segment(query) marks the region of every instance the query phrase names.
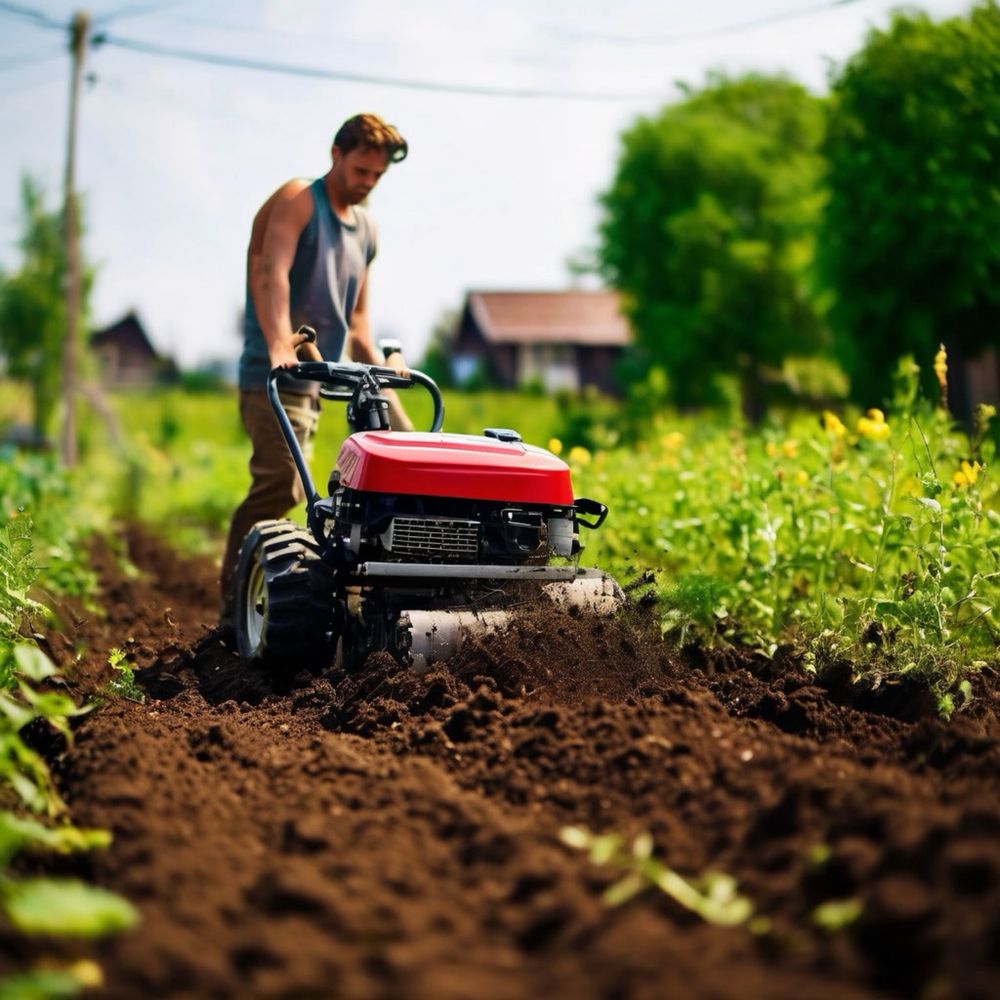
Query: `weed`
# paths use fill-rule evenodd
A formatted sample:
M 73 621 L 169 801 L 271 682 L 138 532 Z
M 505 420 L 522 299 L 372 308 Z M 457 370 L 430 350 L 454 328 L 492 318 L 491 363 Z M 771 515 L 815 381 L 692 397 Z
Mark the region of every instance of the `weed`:
M 106 689 L 109 694 L 135 702 L 141 703 L 145 702 L 145 694 L 136 681 L 133 667 L 129 664 L 126 654 L 120 648 L 115 648 L 110 651 L 108 658 L 108 664 L 116 672 L 116 676 L 107 684 Z

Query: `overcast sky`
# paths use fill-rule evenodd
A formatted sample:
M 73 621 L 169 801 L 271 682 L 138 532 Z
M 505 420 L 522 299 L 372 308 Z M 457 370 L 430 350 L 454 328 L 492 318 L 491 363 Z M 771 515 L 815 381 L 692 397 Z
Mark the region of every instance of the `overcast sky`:
M 363 0 L 219 0 L 102 0 L 89 8 L 99 28 L 115 39 L 342 73 L 420 83 L 592 96 L 585 100 L 450 93 L 406 86 L 309 78 L 191 62 L 107 44 L 88 53 L 77 172 L 86 203 L 86 254 L 99 265 L 92 316 L 99 327 L 136 308 L 158 349 L 188 365 L 239 352 L 237 321 L 243 298 L 245 253 L 251 219 L 260 203 L 289 176 L 320 176 L 328 169 L 331 135 L 346 117 L 372 110 L 397 125 L 410 142 L 410 158 L 391 168 L 370 199 L 381 243 L 369 282 L 376 334 L 401 337 L 411 358 L 418 358 L 440 313 L 459 307 L 467 289 L 554 289 L 568 286 L 567 259 L 595 243 L 596 199 L 612 178 L 621 132 L 636 118 L 678 98 L 677 81 L 698 85 L 709 70 L 786 72 L 819 94 L 825 91 L 830 70 L 859 48 L 871 26 L 884 26 L 895 4 L 876 0 L 704 0 L 700 3 L 642 0 Z M 0 6 L 0 265 L 16 266 L 20 175 L 28 171 L 43 182 L 53 207 L 61 196 L 70 70 L 64 33 Z M 76 8 L 70 3 L 24 0 L 16 5 L 64 24 Z M 938 19 L 970 9 L 966 0 L 932 0 L 919 6 Z

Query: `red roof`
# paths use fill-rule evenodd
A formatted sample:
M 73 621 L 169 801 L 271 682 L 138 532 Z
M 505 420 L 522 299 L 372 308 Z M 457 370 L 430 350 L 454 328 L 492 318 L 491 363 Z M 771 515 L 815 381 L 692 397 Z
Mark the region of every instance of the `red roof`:
M 626 346 L 631 338 L 628 324 L 620 310 L 620 298 L 616 292 L 572 290 L 545 292 L 497 292 L 475 291 L 469 293 L 468 306 L 484 338 L 491 343 L 537 343 L 597 346 Z

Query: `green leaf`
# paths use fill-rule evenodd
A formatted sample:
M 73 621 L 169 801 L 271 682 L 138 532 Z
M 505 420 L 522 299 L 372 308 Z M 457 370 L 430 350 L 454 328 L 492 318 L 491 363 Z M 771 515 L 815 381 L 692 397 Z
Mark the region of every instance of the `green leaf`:
M 39 878 L 26 880 L 11 884 L 4 889 L 2 903 L 12 924 L 23 933 L 95 938 L 125 930 L 135 925 L 139 918 L 138 912 L 127 900 L 106 890 L 73 880 Z
M 0 712 L 12 723 L 14 731 L 18 731 L 34 719 L 36 715 L 34 711 L 14 701 L 4 694 L 0 694 Z
M 22 695 L 35 709 L 39 715 L 49 720 L 59 717 L 71 717 L 86 714 L 93 709 L 89 706 L 77 706 L 73 700 L 67 695 L 53 691 L 37 692 L 26 683 L 21 681 L 18 685 Z
M 602 900 L 607 907 L 615 907 L 623 904 L 641 892 L 649 886 L 649 882 L 641 873 L 633 871 L 629 873 L 608 888 L 602 895 Z
M 33 644 L 29 643 L 21 643 L 14 647 L 14 654 L 18 670 L 26 677 L 34 681 L 40 681 L 58 674 L 58 669 L 52 661 L 43 651 Z
M 856 921 L 860 916 L 863 910 L 862 901 L 852 898 L 840 900 L 832 900 L 818 906 L 813 910 L 812 919 L 816 925 L 831 933 L 841 930 Z
M 83 829 L 68 825 L 48 827 L 34 820 L 16 816 L 9 812 L 1 812 L 0 817 L 0 869 L 18 852 L 25 849 L 43 849 L 65 854 L 74 852 L 107 847 L 112 839 L 109 831 L 98 829 Z
M 12 976 L 0 982 L 0 1000 L 59 1000 L 78 996 L 84 986 L 70 971 L 60 970 L 39 970 Z

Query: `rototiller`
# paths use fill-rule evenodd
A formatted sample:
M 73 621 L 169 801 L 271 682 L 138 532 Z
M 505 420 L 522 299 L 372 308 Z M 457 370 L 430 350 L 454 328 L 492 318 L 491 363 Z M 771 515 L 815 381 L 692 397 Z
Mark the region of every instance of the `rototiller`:
M 340 661 L 345 668 L 357 668 L 372 651 L 383 650 L 416 669 L 453 656 L 467 638 L 505 627 L 519 608 L 545 604 L 600 614 L 613 612 L 624 598 L 615 580 L 599 570 L 578 568 L 581 529 L 598 529 L 608 513 L 605 504 L 573 495 L 569 466 L 547 450 L 524 444 L 516 431 L 488 427 L 481 436 L 441 433 L 445 408 L 436 382 L 417 370 L 404 377 L 387 367 L 305 360 L 287 371 L 295 378 L 319 382 L 321 398 L 346 402 L 350 433 L 341 448 L 326 497 L 319 496 L 278 393 L 278 368 L 268 378 L 267 392 L 306 492 L 307 528 L 288 520 L 265 520 L 254 525 L 241 546 L 235 577 L 235 630 L 240 656 L 281 669 Z M 432 396 L 434 413 L 429 433 L 391 431 L 385 388 L 407 389 L 419 384 Z

